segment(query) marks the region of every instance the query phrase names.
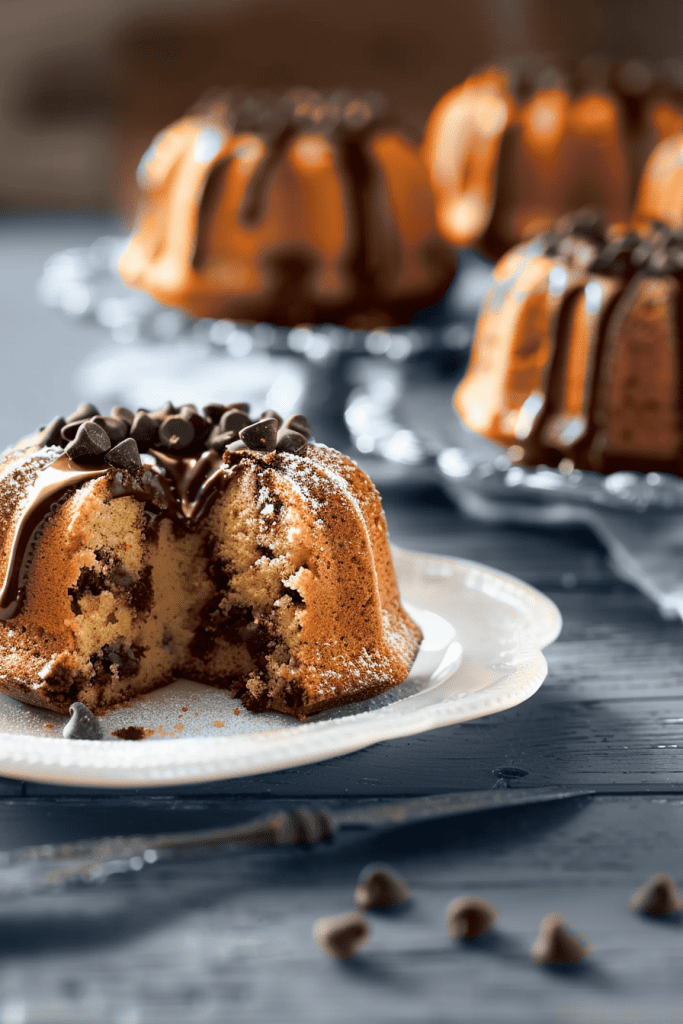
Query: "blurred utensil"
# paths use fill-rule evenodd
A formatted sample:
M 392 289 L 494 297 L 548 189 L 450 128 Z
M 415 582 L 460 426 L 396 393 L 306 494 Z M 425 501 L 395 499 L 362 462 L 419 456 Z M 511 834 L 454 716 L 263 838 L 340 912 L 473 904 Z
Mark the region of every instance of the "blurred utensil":
M 26 847 L 0 854 L 0 896 L 7 898 L 62 887 L 72 882 L 90 883 L 101 882 L 111 875 L 138 871 L 154 863 L 215 852 L 225 853 L 297 846 L 310 847 L 325 841 L 354 840 L 369 833 L 478 812 L 530 805 L 592 795 L 592 791 L 549 788 L 494 789 L 488 791 L 455 793 L 415 798 L 401 801 L 354 801 L 351 806 L 331 808 L 318 801 L 292 810 L 282 810 L 241 825 L 198 831 L 91 839 L 62 844 Z

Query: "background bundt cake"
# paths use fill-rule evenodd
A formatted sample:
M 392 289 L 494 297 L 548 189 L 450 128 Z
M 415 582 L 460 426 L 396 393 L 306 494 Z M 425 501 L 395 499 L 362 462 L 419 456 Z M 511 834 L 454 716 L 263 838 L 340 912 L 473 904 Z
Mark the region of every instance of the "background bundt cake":
M 637 229 L 644 230 L 653 222 L 663 224 L 675 229 L 683 228 L 683 134 L 677 134 L 664 140 L 654 149 L 647 162 L 641 176 L 633 218 L 633 222 Z
M 169 305 L 177 306 L 198 317 L 225 317 L 290 325 L 311 322 L 335 322 L 364 327 L 405 323 L 415 311 L 441 299 L 456 269 L 453 254 L 437 232 L 429 180 L 417 148 L 393 127 L 382 99 L 374 95 L 335 93 L 327 96 L 305 89 L 277 96 L 231 92 L 213 96 L 158 136 L 143 159 L 138 174 L 142 197 L 137 225 L 118 267 L 124 280 Z
M 444 236 L 456 245 L 476 247 L 496 259 L 511 246 L 549 228 L 559 216 L 589 205 L 609 223 L 628 222 L 640 172 L 652 148 L 661 140 L 683 129 L 683 78 L 678 63 L 664 61 L 657 69 L 636 61 L 617 64 L 589 58 L 572 67 L 564 63 L 561 69 L 528 61 L 492 68 L 472 76 L 446 94 L 436 105 L 428 121 L 423 147 L 435 194 L 438 224 Z
M 231 691 L 251 710 L 274 709 L 303 718 L 326 707 L 371 697 L 406 678 L 422 635 L 401 607 L 379 497 L 366 475 L 343 454 L 309 441 L 306 418 L 295 415 L 285 424 L 270 410 L 253 424 L 244 406 L 172 407 L 150 413 L 117 408 L 106 418 L 87 405 L 6 453 L 0 468 L 0 690 L 18 699 L 64 713 L 75 700 L 98 712 L 163 685 L 179 674 Z
M 633 233 L 611 238 L 589 217 L 559 223 L 554 231 L 511 250 L 498 264 L 479 319 L 468 371 L 455 396 L 455 406 L 468 427 L 507 447 L 513 461 L 610 472 L 618 470 L 659 471 L 683 475 L 683 317 L 683 238 L 660 229 L 641 237 Z

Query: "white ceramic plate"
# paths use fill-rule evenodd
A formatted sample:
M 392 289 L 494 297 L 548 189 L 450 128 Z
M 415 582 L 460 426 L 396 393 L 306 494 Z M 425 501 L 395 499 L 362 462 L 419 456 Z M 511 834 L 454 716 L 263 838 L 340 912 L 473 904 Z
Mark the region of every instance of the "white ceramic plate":
M 546 596 L 511 576 L 469 561 L 397 550 L 393 552 L 403 600 L 424 631 L 424 640 L 410 676 L 404 683 L 377 698 L 320 714 L 304 724 L 278 713 L 252 714 L 221 691 L 181 680 L 101 719 L 108 737 L 99 742 L 62 739 L 63 718 L 0 696 L 0 775 L 57 784 L 119 788 L 186 784 L 246 776 L 303 765 L 351 752 L 375 743 L 489 715 L 521 703 L 537 690 L 548 672 L 542 650 L 556 638 L 562 625 L 559 610 Z M 140 743 L 119 739 L 114 733 L 133 726 L 146 737 Z

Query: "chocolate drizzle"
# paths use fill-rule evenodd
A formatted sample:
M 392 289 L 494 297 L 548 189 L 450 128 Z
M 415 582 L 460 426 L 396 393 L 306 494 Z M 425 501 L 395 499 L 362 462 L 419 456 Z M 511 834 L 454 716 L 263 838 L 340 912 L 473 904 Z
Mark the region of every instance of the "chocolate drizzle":
M 374 206 L 379 197 L 381 177 L 369 150 L 369 141 L 373 133 L 390 124 L 385 100 L 376 93 L 353 93 L 340 90 L 327 95 L 310 89 L 290 90 L 282 96 L 265 93 L 241 97 L 234 93 L 227 94 L 222 104 L 215 97 L 205 112 L 236 133 L 243 132 L 255 134 L 263 140 L 265 151 L 251 174 L 241 199 L 237 216 L 243 227 L 254 228 L 265 216 L 269 190 L 280 163 L 294 140 L 302 134 L 318 134 L 329 140 L 335 150 L 345 193 L 345 205 L 350 219 L 349 232 L 351 240 L 345 262 L 348 271 L 355 283 L 355 290 L 366 301 L 382 283 L 377 280 L 380 262 L 373 258 L 372 245 Z M 200 270 L 206 261 L 207 238 L 229 164 L 233 157 L 229 156 L 220 161 L 212 170 L 205 186 L 200 206 L 193 267 Z
M 70 489 L 89 480 L 106 475 L 108 466 L 87 468 L 78 465 L 64 455 L 40 473 L 28 493 L 24 507 L 15 528 L 4 580 L 0 593 L 0 620 L 6 620 L 15 616 L 21 604 L 21 587 L 32 540 L 51 512 Z
M 227 481 L 228 474 L 220 453 L 230 442 L 231 462 L 243 451 L 250 452 L 249 430 L 260 436 L 260 424 L 269 425 L 272 441 L 267 447 L 254 443 L 254 449 L 265 452 L 281 451 L 297 457 L 305 456 L 310 429 L 304 416 L 291 417 L 279 431 L 271 410 L 266 417 L 251 423 L 243 403 L 207 407 L 211 413 L 202 417 L 192 405 L 182 405 L 178 411 L 169 403 L 149 416 L 141 409 L 130 422 L 135 423 L 143 414 L 155 427 L 155 436 L 146 437 L 145 445 L 131 437 L 106 452 L 99 451 L 102 445 L 77 447 L 77 460 L 68 457 L 73 442 L 62 439 L 61 446 L 67 445 L 66 451 L 37 475 L 24 500 L 22 510 L 15 524 L 0 595 L 0 622 L 13 618 L 21 607 L 23 586 L 34 541 L 47 520 L 70 491 L 91 480 L 107 477 L 111 498 L 132 496 L 152 507 L 154 515 L 167 515 L 192 525 L 198 521 Z M 208 447 L 215 416 L 221 419 L 236 409 L 241 415 L 239 422 L 247 421 L 246 438 L 236 447 L 237 432 L 226 432 L 224 445 Z M 76 424 L 85 437 L 94 419 L 103 419 L 93 406 L 83 406 L 66 421 Z M 155 447 L 149 446 L 146 464 L 128 457 L 124 460 L 111 460 L 110 453 L 125 443 L 136 453 L 138 443 L 145 449 L 150 440 Z M 43 446 L 48 439 L 53 447 L 58 446 L 53 423 L 39 435 L 38 444 Z M 115 416 L 117 430 L 130 427 L 129 416 Z M 85 411 L 89 419 L 79 419 Z

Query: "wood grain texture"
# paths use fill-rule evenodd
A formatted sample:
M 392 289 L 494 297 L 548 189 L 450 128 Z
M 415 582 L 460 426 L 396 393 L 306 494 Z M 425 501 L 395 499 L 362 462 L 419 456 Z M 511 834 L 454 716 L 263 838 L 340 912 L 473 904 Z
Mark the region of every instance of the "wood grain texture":
M 18 902 L 1 910 L 0 1019 L 10 1020 L 9 1007 L 26 1022 L 124 1022 L 319 1021 L 403 1021 L 550 1022 L 581 1019 L 673 1022 L 682 993 L 683 930 L 679 922 L 653 921 L 630 914 L 627 905 L 630 892 L 656 868 L 680 872 L 681 801 L 607 798 L 493 814 L 399 832 L 346 849 L 231 857 L 148 868 L 139 874 L 112 878 L 104 885 Z M 364 863 L 387 860 L 407 877 L 414 897 L 406 908 L 369 914 L 372 932 L 367 948 L 352 963 L 330 963 L 314 943 L 310 931 L 317 916 L 349 910 L 354 882 Z M 543 915 L 557 911 L 592 940 L 594 952 L 583 968 L 539 969 L 527 955 Z M 473 944 L 458 943 L 446 937 L 444 908 L 453 897 L 470 894 L 490 899 L 501 916 L 494 934 Z M 659 1013 L 659 1017 L 609 1017 L 621 1007 Z
M 627 908 L 629 894 L 655 871 L 669 871 L 683 889 L 683 625 L 662 620 L 647 599 L 614 577 L 601 546 L 585 529 L 496 528 L 464 520 L 440 492 L 386 489 L 385 504 L 393 542 L 409 548 L 474 559 L 515 574 L 549 594 L 559 604 L 565 623 L 560 640 L 548 650 L 549 677 L 537 695 L 518 708 L 478 721 L 387 743 L 318 765 L 208 786 L 118 794 L 0 781 L 0 845 L 9 847 L 98 835 L 226 825 L 316 795 L 332 800 L 492 788 L 502 765 L 522 768 L 529 774 L 514 785 L 588 786 L 612 795 L 470 817 L 386 834 L 351 845 L 170 864 L 112 878 L 105 885 L 10 902 L 0 908 L 0 1024 L 268 1024 L 424 1022 L 428 1024 L 681 1024 L 683 999 L 683 923 L 634 917 Z M 414 899 L 403 911 L 371 915 L 372 938 L 360 957 L 347 964 L 329 962 L 313 942 L 310 931 L 317 916 L 347 911 L 358 872 L 367 862 L 386 860 L 408 877 Z M 38 365 L 31 402 L 44 409 L 55 401 L 44 366 L 53 367 L 58 350 L 62 382 L 84 352 L 69 348 L 69 331 L 55 314 L 46 332 L 41 314 L 30 331 L 34 281 L 50 238 L 37 228 L 33 242 L 28 237 L 14 278 L 16 231 L 3 249 L 4 288 L 21 313 L 27 337 L 21 360 Z M 591 939 L 595 950 L 585 967 L 567 970 L 535 968 L 527 956 L 542 916 L 560 912 Z M 447 902 L 466 893 L 488 898 L 500 912 L 499 926 L 492 936 L 468 947 L 448 939 L 443 922 Z M 0 426 L 10 442 L 25 411 L 7 373 Z

